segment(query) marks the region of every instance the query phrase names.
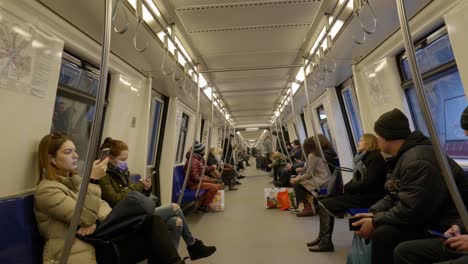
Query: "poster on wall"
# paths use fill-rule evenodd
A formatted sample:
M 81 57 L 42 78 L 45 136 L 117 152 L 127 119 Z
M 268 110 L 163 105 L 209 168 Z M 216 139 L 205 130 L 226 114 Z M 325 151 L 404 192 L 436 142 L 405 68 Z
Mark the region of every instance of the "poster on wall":
M 60 64 L 63 47 L 64 42 L 39 30 L 31 24 L 1 8 L 0 9 L 0 90 L 6 90 L 14 92 L 43 98 L 48 95 L 50 77 L 55 75 L 51 73 L 55 64 Z

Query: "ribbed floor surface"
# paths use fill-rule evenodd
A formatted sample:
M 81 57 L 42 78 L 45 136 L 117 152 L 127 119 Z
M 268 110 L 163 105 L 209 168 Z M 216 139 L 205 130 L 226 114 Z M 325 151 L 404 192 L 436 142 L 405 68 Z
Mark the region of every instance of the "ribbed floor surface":
M 200 214 L 193 213 L 187 216 L 188 221 L 195 236 L 204 241 L 208 245 L 213 245 L 217 246 L 217 252 L 209 258 L 195 261 L 187 261 L 187 263 L 206 264 L 237 264 L 241 263 L 254 264 L 291 264 L 295 263 L 302 264 L 310 263 L 325 264 L 337 264 L 346 263 L 346 256 L 351 247 L 352 235 L 348 228 L 347 219 L 337 219 L 333 238 L 335 253 L 312 253 L 307 250 L 306 243 L 314 239 L 318 233 L 319 225 L 318 216 L 303 218 L 299 218 L 288 211 L 265 209 L 264 202 L 264 188 L 273 186 L 269 182 L 273 179 L 264 171 L 255 169 L 255 165 L 252 161 L 252 166 L 248 167 L 242 174 L 247 177 L 243 179 L 238 191 L 225 191 L 225 212 Z M 188 256 L 183 240 L 179 249 L 181 256 Z

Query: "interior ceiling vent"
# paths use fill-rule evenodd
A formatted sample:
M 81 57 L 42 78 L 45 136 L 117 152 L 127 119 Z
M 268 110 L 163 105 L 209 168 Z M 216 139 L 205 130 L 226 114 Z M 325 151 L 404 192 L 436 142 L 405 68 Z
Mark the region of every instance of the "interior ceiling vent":
M 196 11 L 214 9 L 236 8 L 255 7 L 273 6 L 284 5 L 298 4 L 307 3 L 319 2 L 322 0 L 290 0 L 288 1 L 279 1 L 257 2 L 251 2 L 231 4 L 204 5 L 195 6 L 178 8 L 177 10 L 178 12 L 191 11 Z
M 238 31 L 253 30 L 274 29 L 288 28 L 297 27 L 310 27 L 312 23 L 300 23 L 298 24 L 287 24 L 269 25 L 265 25 L 245 26 L 241 27 L 221 28 L 208 29 L 200 30 L 195 30 L 188 32 L 191 33 L 206 33 L 217 32 Z

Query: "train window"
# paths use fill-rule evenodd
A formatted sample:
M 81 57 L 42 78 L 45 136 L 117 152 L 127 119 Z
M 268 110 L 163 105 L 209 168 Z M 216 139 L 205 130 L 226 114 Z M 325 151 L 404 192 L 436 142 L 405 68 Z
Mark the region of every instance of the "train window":
M 319 118 L 319 122 L 321 127 L 322 132 L 329 141 L 332 142 L 333 145 L 335 145 L 330 130 L 327 119 L 327 116 L 323 105 L 322 105 L 317 108 L 317 113 Z
M 305 116 L 304 113 L 302 113 L 300 114 L 301 120 L 303 125 L 306 138 L 308 137 L 308 133 L 306 128 L 307 128 L 305 120 Z
M 156 155 L 156 150 L 157 148 L 161 123 L 163 108 L 164 103 L 158 99 L 153 98 L 151 105 L 151 114 L 150 118 L 151 122 L 150 127 L 149 141 L 150 143 L 148 151 L 147 162 L 147 166 L 153 166 L 155 161 Z
M 350 125 L 353 139 L 356 146 L 363 134 L 363 131 L 357 107 L 356 97 L 355 96 L 353 87 L 351 85 L 347 85 L 345 88 L 341 90 L 341 93 L 348 120 Z
M 60 73 L 54 111 L 52 121 L 51 131 L 61 132 L 70 136 L 73 140 L 77 148 L 79 157 L 78 170 L 81 174 L 89 145 L 89 138 L 95 111 L 95 103 L 99 80 L 98 70 L 89 66 L 78 59 L 64 52 L 62 62 Z
M 189 116 L 187 114 L 183 113 L 181 122 L 180 131 L 178 142 L 176 158 L 176 163 L 181 163 L 183 160 L 185 152 L 186 139 L 188 131 Z
M 448 155 L 454 158 L 468 158 L 468 141 L 464 135 L 464 131 L 460 127 L 459 121 L 462 111 L 468 104 L 465 98 L 465 93 L 450 45 L 447 33 L 437 38 L 431 37 L 426 38 L 418 48 L 418 64 L 422 66 L 423 79 L 431 114 L 434 118 L 434 121 L 439 138 L 445 149 Z M 416 128 L 422 131 L 424 134 L 429 135 L 417 98 L 416 93 L 407 64 L 407 59 L 402 55 L 400 61 L 401 70 L 405 92 Z

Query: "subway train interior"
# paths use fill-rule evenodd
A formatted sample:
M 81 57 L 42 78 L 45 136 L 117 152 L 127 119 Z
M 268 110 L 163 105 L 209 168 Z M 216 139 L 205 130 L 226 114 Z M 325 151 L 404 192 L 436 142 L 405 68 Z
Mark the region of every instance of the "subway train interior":
M 186 215 L 181 226 L 188 227 L 205 249 L 215 246 L 216 252 L 197 258 L 183 232 L 176 252 L 184 262 L 158 260 L 150 253 L 131 263 L 260 263 L 371 263 L 375 262 L 374 240 L 371 248 L 349 227 L 350 209 L 362 210 L 371 206 L 350 206 L 334 222 L 332 250 L 311 253 L 306 244 L 322 233 L 320 198 L 330 193 L 330 180 L 313 191 L 306 189 L 306 199 L 301 204 L 294 184 L 295 164 L 301 160 L 303 168 L 297 171 L 297 178 L 316 171 L 309 172 L 310 154 L 325 162 L 323 138 L 334 153 L 339 165 L 323 165 L 334 182 L 342 181 L 340 195 L 357 172 L 355 161 L 361 152 L 360 141 L 364 134 L 375 134 L 381 116 L 396 108 L 406 116 L 410 131 L 418 130 L 431 139 L 442 188 L 465 222 L 466 209 L 446 160 L 451 159 L 468 173 L 468 137 L 459 121 L 468 103 L 468 52 L 467 48 L 468 1 L 461 0 L 82 0 L 0 0 L 0 114 L 1 132 L 0 223 L 3 233 L 0 237 L 0 264 L 69 263 L 127 263 L 98 260 L 101 250 L 95 245 L 90 246 L 90 257 L 86 260 L 76 247 L 93 243 L 82 240 L 87 229 L 96 225 L 85 225 L 89 212 L 90 195 L 98 194 L 108 209 L 102 183 L 112 168 L 125 172 L 130 187 L 112 186 L 130 191 L 136 185 L 160 207 L 172 204 Z M 70 145 L 73 169 L 64 171 L 50 147 L 57 137 L 65 137 Z M 125 144 L 126 163 L 119 161 L 113 147 L 104 147 L 107 137 Z M 66 218 L 57 217 L 61 201 L 55 197 L 66 199 L 70 206 Z M 106 218 L 99 218 L 102 210 L 96 208 L 97 226 L 85 236 L 100 232 Z M 64 183 L 66 175 L 78 176 L 81 182 L 75 190 Z M 282 186 L 277 176 L 278 169 L 290 176 Z M 305 143 L 309 138 L 315 149 L 312 155 Z M 377 132 L 377 140 L 382 151 L 381 141 L 390 142 Z M 313 213 L 297 217 L 311 206 Z M 390 160 L 391 151 L 380 155 Z M 296 158 L 292 154 L 297 146 L 300 151 Z M 43 154 L 40 147 L 44 141 L 47 145 Z M 280 192 L 288 197 L 280 203 Z M 191 177 L 198 172 L 198 183 Z

